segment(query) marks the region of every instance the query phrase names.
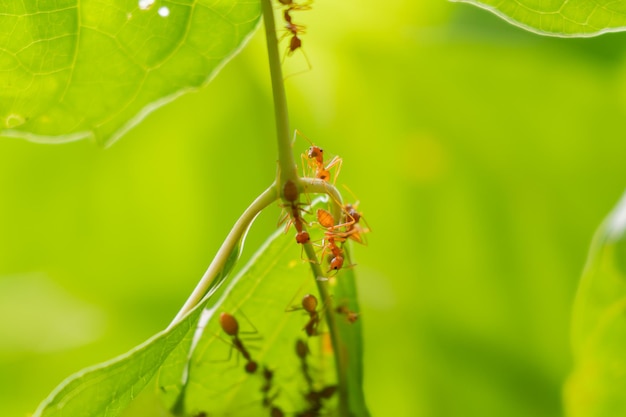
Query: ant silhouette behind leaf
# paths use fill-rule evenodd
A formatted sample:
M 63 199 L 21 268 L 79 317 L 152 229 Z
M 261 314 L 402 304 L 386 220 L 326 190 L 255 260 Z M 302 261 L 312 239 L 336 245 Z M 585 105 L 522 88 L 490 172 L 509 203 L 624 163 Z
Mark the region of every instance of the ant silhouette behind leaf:
M 279 391 L 275 391 L 274 395 L 270 395 L 270 391 L 273 389 L 274 372 L 265 366 L 263 369 L 263 373 L 262 376 L 264 380 L 264 384 L 261 388 L 261 390 L 263 397 L 262 403 L 263 407 L 269 409 L 270 413 L 270 417 L 284 417 L 285 415 L 281 408 L 280 408 L 273 403 L 279 395 Z
M 248 349 L 247 350 L 240 336 L 239 324 L 233 315 L 223 312 L 220 315 L 219 320 L 220 326 L 225 333 L 231 337 L 231 349 L 229 352 L 229 356 L 226 360 L 228 361 L 232 353 L 232 348 L 242 355 L 246 361 L 244 368 L 245 372 L 250 374 L 255 373 L 258 367 L 258 363 L 252 359 Z
M 301 306 L 294 306 L 286 310 L 288 312 L 299 310 L 304 310 L 309 317 L 309 318 L 303 329 L 309 337 L 318 335 L 319 331 L 318 329 L 320 324 L 321 318 L 321 311 L 318 311 L 317 307 L 318 305 L 318 299 L 312 294 L 307 294 L 302 297 Z
M 352 324 L 356 322 L 358 320 L 359 314 L 349 309 L 347 305 L 343 304 L 344 305 L 340 305 L 335 308 L 335 312 L 338 314 L 344 315 L 348 323 Z

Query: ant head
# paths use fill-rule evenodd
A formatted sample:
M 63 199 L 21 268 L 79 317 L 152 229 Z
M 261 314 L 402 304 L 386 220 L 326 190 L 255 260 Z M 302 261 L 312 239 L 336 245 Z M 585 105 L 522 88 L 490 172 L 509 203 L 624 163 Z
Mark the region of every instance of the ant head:
M 253 361 L 250 361 L 246 363 L 245 368 L 244 368 L 246 372 L 250 374 L 255 373 L 258 367 L 258 366 L 257 362 Z
M 222 328 L 228 335 L 232 336 L 236 336 L 238 333 L 238 323 L 236 319 L 231 315 L 224 312 L 220 314 L 219 322 Z
M 361 217 L 361 215 L 352 204 L 345 204 L 344 209 L 345 213 L 356 223 L 358 223 Z
M 306 294 L 303 298 L 302 301 L 302 305 L 303 309 L 309 313 L 311 313 L 315 312 L 318 304 L 318 300 L 317 299 L 314 295 L 310 294 Z
M 296 240 L 298 244 L 304 244 L 309 242 L 310 241 L 310 237 L 308 233 L 309 232 L 303 231 L 296 234 Z
M 316 159 L 320 157 L 323 157 L 323 152 L 325 151 L 319 147 L 314 145 L 308 148 L 307 154 L 308 158 L 312 159 Z
M 330 262 L 330 270 L 335 270 L 335 271 L 339 270 L 343 266 L 344 258 L 341 256 L 336 256 L 332 258 Z

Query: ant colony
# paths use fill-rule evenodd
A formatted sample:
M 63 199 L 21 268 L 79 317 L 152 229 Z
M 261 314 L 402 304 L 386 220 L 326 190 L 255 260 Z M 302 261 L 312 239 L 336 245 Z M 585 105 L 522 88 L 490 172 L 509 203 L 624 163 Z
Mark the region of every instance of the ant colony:
M 212 408 L 191 410 L 191 417 L 225 416 L 314 417 L 332 416 L 337 404 L 340 390 L 334 365 L 334 354 L 329 332 L 331 315 L 334 325 L 353 330 L 360 316 L 355 305 L 345 299 L 335 299 L 333 293 L 322 297 L 313 290 L 304 290 L 302 285 L 285 307 L 267 302 L 263 303 L 264 312 L 255 310 L 255 316 L 246 317 L 241 306 L 252 296 L 242 289 L 240 295 L 234 287 L 229 293 L 230 300 L 241 303 L 220 307 L 219 321 L 212 320 L 203 331 L 203 336 L 217 344 L 215 350 L 206 347 L 188 370 L 188 374 L 212 374 L 201 394 L 206 401 L 201 404 L 224 404 L 221 411 Z M 327 281 L 330 288 L 343 278 L 339 274 L 342 269 L 355 267 L 350 263 L 345 246 L 350 241 L 366 245 L 365 235 L 371 230 L 359 209 L 359 202 L 346 203 L 337 200 L 335 186 L 344 161 L 339 156 L 327 157 L 322 149 L 296 130 L 294 134 L 294 144 L 299 135 L 311 145 L 301 155 L 302 179 L 288 180 L 278 190 L 283 200 L 280 206 L 283 212 L 278 222 L 287 234 L 293 225 L 296 244 L 302 248 L 300 265 L 313 262 L 311 253 L 315 253 L 322 275 L 317 281 Z M 298 3 L 294 0 L 276 0 L 284 23 L 280 41 L 288 40 L 282 61 L 301 50 L 309 68 L 310 64 L 302 48 L 302 35 L 306 33 L 306 26 L 295 21 L 298 14 L 312 8 L 312 1 Z M 314 184 L 317 191 L 326 189 L 327 198 L 311 203 L 307 188 Z M 179 400 L 190 401 L 193 394 L 184 391 L 179 394 Z M 254 296 L 271 298 L 272 294 L 258 294 L 262 287 L 256 286 Z M 277 356 L 272 356 L 270 346 L 282 346 Z M 209 351 L 219 353 L 220 357 L 210 358 L 202 355 Z M 224 377 L 215 382 L 215 370 Z M 223 368 L 215 368 L 217 362 L 227 363 Z M 237 396 L 239 392 L 245 392 L 244 400 Z M 307 249 L 307 260 L 302 254 Z
M 337 299 L 331 294 L 325 300 L 314 289 L 309 277 L 304 283 L 280 283 L 296 292 L 286 305 L 277 300 L 271 289 L 265 290 L 262 284 L 254 287 L 254 296 L 264 300 L 264 311 L 254 310 L 256 315 L 248 317 L 244 312 L 247 307 L 246 301 L 251 295 L 249 287 L 234 286 L 228 293 L 228 301 L 221 305 L 215 316 L 220 320 L 210 320 L 202 335 L 217 345 L 196 356 L 188 373 L 194 373 L 195 385 L 202 385 L 201 393 L 192 395 L 203 396 L 202 401 L 191 401 L 191 391 L 186 391 L 184 401 L 190 401 L 191 417 L 227 416 L 310 417 L 331 417 L 338 404 L 340 390 L 334 364 L 335 359 L 328 323 L 329 316 L 345 331 L 356 331 L 353 325 L 360 319 L 355 305 L 346 299 Z M 343 277 L 339 274 L 342 269 L 354 267 L 347 258 L 345 245 L 349 240 L 365 245 L 365 235 L 370 231 L 362 214 L 358 209 L 359 201 L 345 204 L 332 198 L 319 199 L 314 203 L 305 200 L 309 196 L 303 192 L 308 184 L 317 184 L 317 189 L 331 189 L 337 181 L 343 162 L 339 155 L 327 159 L 323 149 L 304 138 L 311 144 L 301 155 L 302 167 L 301 185 L 289 180 L 284 183 L 281 192 L 284 201 L 279 205 L 283 212 L 278 223 L 286 233 L 295 229 L 295 246 L 310 245 L 316 255 L 324 277 L 317 280 L 325 281 L 332 289 Z M 306 266 L 311 265 L 311 259 L 291 259 L 284 264 Z M 206 386 L 197 381 L 198 375 L 207 375 Z M 294 143 L 298 135 L 305 137 L 296 131 L 294 135 Z M 216 383 L 215 373 L 221 376 Z M 191 404 L 213 404 L 195 406 Z

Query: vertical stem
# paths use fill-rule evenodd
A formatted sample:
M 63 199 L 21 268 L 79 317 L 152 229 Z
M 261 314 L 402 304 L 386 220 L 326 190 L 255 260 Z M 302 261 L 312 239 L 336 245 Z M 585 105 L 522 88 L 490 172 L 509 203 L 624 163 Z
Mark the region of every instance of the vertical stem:
M 299 189 L 305 186 L 298 175 L 291 143 L 288 110 L 281 65 L 273 6 L 271 0 L 261 0 L 265 29 L 274 103 L 277 134 L 280 173 L 277 181 L 282 195 L 284 183 L 289 180 L 299 185 Z M 321 269 L 312 245 L 308 243 L 303 245 L 311 266 L 321 298 L 331 313 L 325 315 L 330 334 L 335 355 L 335 363 L 337 374 L 339 390 L 339 411 L 341 416 L 349 416 L 348 395 L 348 363 L 345 356 L 345 345 L 339 333 L 335 316 L 332 312 L 332 300 L 327 281 L 324 279 L 325 275 Z
M 277 135 L 280 176 L 277 180 L 282 195 L 282 188 L 286 181 L 291 180 L 298 185 L 298 178 L 297 169 L 292 149 L 290 133 L 288 110 L 283 78 L 274 17 L 274 12 L 271 0 L 261 0 L 264 22 L 272 87 Z
M 329 311 L 325 315 L 326 321 L 331 337 L 331 341 L 335 358 L 335 364 L 337 375 L 337 380 L 339 399 L 339 416 L 349 416 L 348 383 L 348 361 L 345 355 L 346 350 L 344 341 L 341 339 L 339 330 L 337 325 L 336 316 L 334 313 L 333 300 L 329 290 L 329 286 L 324 274 L 319 264 L 312 244 L 308 243 L 303 246 L 309 260 L 317 260 L 310 263 L 313 274 L 316 278 L 317 287 L 326 310 Z
M 214 285 L 216 280 L 224 278 L 224 269 L 231 254 L 240 243 L 243 237 L 258 214 L 265 208 L 275 201 L 278 197 L 275 190 L 275 185 L 273 184 L 254 200 L 254 201 L 244 212 L 234 225 L 205 273 L 181 309 L 168 327 L 169 330 L 177 323 L 203 299 L 209 289 Z

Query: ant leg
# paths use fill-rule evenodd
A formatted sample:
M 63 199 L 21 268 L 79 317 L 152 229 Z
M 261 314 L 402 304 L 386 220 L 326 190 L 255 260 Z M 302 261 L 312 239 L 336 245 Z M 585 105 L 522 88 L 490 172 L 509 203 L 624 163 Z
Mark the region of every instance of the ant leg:
M 307 65 L 307 69 L 297 71 L 288 75 L 284 77 L 283 76 L 283 81 L 285 81 L 289 78 L 298 75 L 303 74 L 312 70 L 312 65 L 307 55 L 302 47 L 297 48 L 300 50 L 304 58 Z M 290 48 L 288 45 L 287 49 L 289 52 Z M 289 55 L 293 54 L 293 52 Z M 303 33 L 305 32 L 300 32 Z
M 333 185 L 335 184 L 341 170 L 342 165 L 343 161 L 341 157 L 335 156 L 329 163 L 326 167 L 325 169 L 329 171 L 331 168 L 336 167 L 335 174 L 333 181 Z
M 258 334 L 259 333 L 257 329 L 244 312 L 240 309 L 236 312 L 244 317 L 244 318 L 253 329 L 252 331 L 239 331 L 239 334 L 246 335 L 254 334 Z M 255 338 L 246 337 L 247 340 L 259 340 L 263 337 L 259 336 Z

